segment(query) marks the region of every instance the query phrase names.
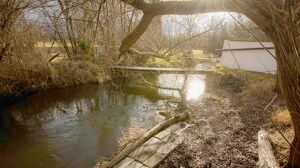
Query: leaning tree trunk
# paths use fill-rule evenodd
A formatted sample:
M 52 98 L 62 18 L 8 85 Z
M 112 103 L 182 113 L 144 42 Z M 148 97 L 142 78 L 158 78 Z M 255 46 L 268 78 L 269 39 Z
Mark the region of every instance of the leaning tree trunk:
M 291 38 L 292 32 L 289 32 L 289 35 L 281 36 L 278 33 L 275 37 L 274 44 L 275 42 L 277 56 L 278 66 L 278 78 L 281 91 L 284 97 L 293 122 L 295 136 L 290 149 L 289 161 L 287 167 L 300 167 L 300 108 L 300 69 L 299 64 L 300 66 L 300 60 L 297 48 L 300 49 L 299 38 L 297 44 L 293 42 L 294 38 Z
M 294 128 L 295 136 L 290 148 L 290 152 L 289 159 L 288 163 L 286 167 L 300 168 L 300 53 L 300 17 L 300 3 L 296 1 L 291 0 L 286 2 L 285 7 L 282 14 L 279 12 L 273 13 L 273 21 L 274 31 L 272 37 L 276 49 L 276 53 L 278 68 L 278 79 L 282 94 L 283 95 L 292 119 Z
M 295 52 L 292 48 L 292 46 L 288 47 L 287 44 L 283 44 L 279 42 L 275 42 L 277 56 L 278 62 L 278 76 L 280 88 L 285 100 L 292 119 L 294 128 L 295 136 L 290 149 L 289 161 L 287 167 L 295 167 L 300 168 L 300 135 L 299 131 L 300 125 L 300 80 L 299 66 L 295 66 L 292 64 L 300 64 L 299 58 Z M 279 49 L 283 47 L 285 49 Z M 298 46 L 299 48 L 299 43 Z

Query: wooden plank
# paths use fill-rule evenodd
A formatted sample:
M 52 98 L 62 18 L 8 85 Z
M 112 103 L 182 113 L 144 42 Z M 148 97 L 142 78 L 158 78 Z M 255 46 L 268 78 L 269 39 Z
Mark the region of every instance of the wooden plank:
M 176 140 L 177 137 L 178 139 L 178 135 L 173 133 L 168 134 L 166 137 L 165 137 L 162 139 L 161 140 L 165 142 L 172 142 Z
M 165 144 L 165 142 L 158 139 L 154 137 L 152 137 L 144 144 L 138 148 L 132 153 L 129 156 L 141 162 L 143 162 L 153 155 L 154 154 L 155 154 L 159 147 L 160 147 Z
M 129 165 L 133 162 L 134 162 L 134 159 L 130 158 L 131 157 L 127 157 L 121 161 L 115 166 L 113 167 L 116 168 L 124 168 Z
M 154 136 L 157 137 L 155 138 L 162 139 L 167 136 L 171 134 L 171 130 L 169 129 L 167 129 L 161 132 Z
M 156 134 L 164 130 L 170 126 L 170 125 L 175 124 L 182 121 L 186 120 L 188 118 L 188 114 L 186 113 L 180 113 L 182 114 L 178 114 L 170 118 L 163 121 L 147 131 L 147 132 L 136 141 L 131 143 L 131 145 L 130 145 L 117 155 L 113 157 L 109 163 L 108 162 L 108 167 L 112 167 L 118 163 L 123 159 L 129 155 L 138 148 L 150 139 L 152 138 L 158 139 L 154 137 Z M 160 142 L 164 143 L 163 141 Z
M 157 154 L 158 153 L 168 154 L 176 148 L 179 144 L 179 143 L 175 141 L 175 142 L 172 143 L 172 142 L 166 144 L 162 147 L 157 150 Z
M 134 161 L 125 168 L 140 168 L 144 165 L 143 164 L 137 161 Z
M 183 124 L 174 124 L 163 131 L 159 133 L 145 142 L 144 144 L 139 147 L 128 156 L 115 166 L 115 168 L 144 168 L 153 167 L 160 163 L 165 157 L 179 145 L 182 141 L 182 134 L 181 132 L 185 129 L 180 126 Z
M 168 143 L 164 145 L 157 150 L 157 153 L 156 153 L 149 158 L 145 161 L 143 163 L 149 167 L 154 167 L 160 163 L 160 162 L 166 158 L 168 154 L 174 150 L 178 145 L 177 143 Z
M 114 69 L 127 70 L 144 71 L 150 71 L 167 72 L 190 72 L 205 73 L 210 71 L 212 70 L 205 70 L 201 68 L 188 69 L 176 68 L 167 68 L 151 67 L 147 67 L 131 66 L 112 66 L 109 68 Z
M 170 142 L 175 140 L 173 139 L 176 139 L 180 134 L 181 136 L 180 130 L 181 132 L 181 128 L 180 124 L 175 124 L 171 126 L 165 130 L 155 136 L 156 138 L 160 139 L 165 142 Z
M 168 154 L 162 153 L 155 153 L 154 155 L 149 158 L 145 161 L 143 163 L 147 166 L 151 168 L 155 166 L 164 159 L 167 155 Z

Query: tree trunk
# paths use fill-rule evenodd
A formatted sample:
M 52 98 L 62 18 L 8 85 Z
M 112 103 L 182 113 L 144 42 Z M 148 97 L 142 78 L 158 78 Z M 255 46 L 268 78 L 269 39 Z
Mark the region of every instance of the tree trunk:
M 300 168 L 300 132 L 299 134 L 300 123 L 300 73 L 295 70 L 293 72 L 291 65 L 290 65 L 286 62 L 282 61 L 282 59 L 286 59 L 284 55 L 281 51 L 277 51 L 277 57 L 279 62 L 278 67 L 278 76 L 280 88 L 283 95 L 287 104 L 288 109 L 290 113 L 293 123 L 295 135 L 294 139 L 292 143 L 292 147 L 290 149 L 289 162 L 287 167 Z M 296 55 L 290 54 L 288 55 L 292 58 L 297 59 Z M 278 47 L 282 47 L 282 45 L 278 44 L 274 44 L 277 45 L 281 45 Z
M 294 128 L 295 136 L 290 149 L 289 161 L 287 167 L 300 168 L 300 134 L 299 130 L 300 126 L 300 76 L 299 70 L 300 72 L 299 65 L 300 65 L 299 58 L 297 55 L 296 50 L 293 51 L 292 46 L 290 45 L 283 44 L 280 42 L 273 41 L 275 42 L 277 56 L 278 66 L 278 79 L 282 94 L 283 95 L 292 119 Z M 289 39 L 285 39 L 281 42 L 288 43 Z M 297 44 L 297 45 L 299 49 L 299 44 Z M 299 64 L 295 66 L 293 64 Z
M 284 9 L 284 15 L 279 13 L 273 15 L 273 27 L 274 31 L 272 37 L 275 46 L 276 52 L 277 61 L 278 69 L 278 79 L 281 92 L 285 99 L 286 104 L 291 116 L 293 123 L 295 135 L 294 139 L 290 148 L 289 160 L 287 166 L 285 167 L 300 168 L 300 53 L 300 37 L 299 33 L 300 27 L 300 2 L 293 0 L 291 0 L 286 2 Z

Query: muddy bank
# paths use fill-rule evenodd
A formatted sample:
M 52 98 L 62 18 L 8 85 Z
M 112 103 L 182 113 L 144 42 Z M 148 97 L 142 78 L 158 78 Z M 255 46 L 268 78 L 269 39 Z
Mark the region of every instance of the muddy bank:
M 213 79 L 218 79 L 218 84 L 214 83 L 207 91 L 205 95 L 199 100 L 189 104 L 191 122 L 192 126 L 185 134 L 186 139 L 183 144 L 167 157 L 168 158 L 157 167 L 162 168 L 177 168 L 181 167 L 188 168 L 229 167 L 250 168 L 255 167 L 258 160 L 257 149 L 257 132 L 263 127 L 269 130 L 272 129 L 269 118 L 279 109 L 284 109 L 285 105 L 280 98 L 275 101 L 270 113 L 265 112 L 263 109 L 274 95 L 273 89 L 273 77 L 268 78 L 255 74 L 255 78 L 249 78 L 249 74 L 243 74 L 241 79 L 231 75 L 221 75 Z M 281 166 L 286 160 L 283 158 L 279 158 Z M 257 80 L 257 78 L 265 80 Z M 254 87 L 260 85 L 260 87 Z

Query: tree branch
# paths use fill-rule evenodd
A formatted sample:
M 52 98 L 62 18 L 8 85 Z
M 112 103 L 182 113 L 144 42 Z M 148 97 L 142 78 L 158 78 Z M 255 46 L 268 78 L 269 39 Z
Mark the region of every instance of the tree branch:
M 258 25 L 269 35 L 271 34 L 272 30 L 270 23 L 265 21 L 271 19 L 269 12 L 265 7 L 267 2 L 259 0 L 208 0 L 186 1 L 167 1 L 159 2 L 147 3 L 143 0 L 121 0 L 125 3 L 143 11 L 144 15 L 142 19 L 138 25 L 122 42 L 120 49 L 120 57 L 128 51 L 132 46 L 144 33 L 154 17 L 160 15 L 181 15 L 200 14 L 212 12 L 238 12 L 244 14 L 252 20 Z M 280 1 L 278 0 L 271 0 L 274 1 Z
M 162 59 L 168 62 L 170 61 L 170 59 L 165 57 L 162 55 L 156 54 L 158 53 L 150 52 L 144 52 L 137 50 L 133 48 L 132 48 L 127 51 L 130 53 L 135 54 L 140 56 L 149 57 L 153 57 Z
M 120 49 L 120 56 L 124 55 L 132 46 L 142 35 L 146 30 L 150 24 L 154 16 L 146 14 L 145 13 L 142 19 L 135 29 L 123 40 Z
M 130 5 L 136 8 L 137 9 L 143 10 L 144 9 L 148 6 L 148 2 L 147 4 L 144 0 L 120 0 L 122 1 L 126 4 Z
M 228 4 L 228 0 L 199 0 L 195 1 L 168 1 L 153 3 L 149 4 L 144 10 L 143 8 L 143 12 L 148 13 L 150 13 L 154 15 L 184 15 L 199 14 L 213 12 L 237 12 L 236 10 L 229 5 Z M 239 1 L 241 0 L 237 0 L 235 1 Z

